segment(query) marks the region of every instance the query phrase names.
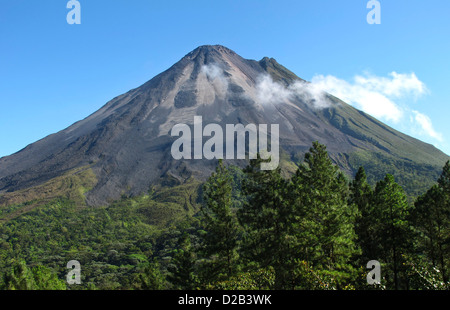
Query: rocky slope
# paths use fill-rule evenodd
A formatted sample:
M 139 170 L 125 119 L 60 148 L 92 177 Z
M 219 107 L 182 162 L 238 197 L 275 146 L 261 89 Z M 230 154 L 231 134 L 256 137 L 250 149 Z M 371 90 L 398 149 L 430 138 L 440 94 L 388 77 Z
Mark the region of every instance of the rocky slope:
M 85 194 L 88 205 L 102 205 L 119 198 L 122 194 L 137 195 L 148 190 L 152 185 L 170 179 L 180 183 L 191 177 L 204 180 L 215 167 L 217 161 L 208 159 L 175 160 L 171 154 L 171 146 L 176 138 L 169 135 L 174 125 L 182 123 L 193 126 L 194 116 L 202 116 L 203 124 L 216 123 L 225 128 L 225 124 L 279 124 L 280 142 L 284 162 L 301 160 L 303 154 L 316 140 L 326 145 L 331 156 L 350 175 L 361 165 L 366 166 L 369 174 L 391 173 L 397 175 L 401 182 L 411 183 L 410 178 L 415 178 L 421 182 L 410 190 L 414 192 L 425 181 L 433 181 L 448 157 L 436 148 L 399 132 L 332 96 L 316 89 L 271 58 L 264 58 L 260 61 L 244 59 L 226 47 L 217 45 L 199 47 L 188 54 L 170 68 L 141 86 L 113 99 L 92 115 L 57 133 L 51 135 L 28 146 L 15 154 L 0 159 L 0 194 L 22 190 L 42 184 L 76 169 L 90 169 L 96 177 L 95 185 Z M 232 161 L 241 166 L 245 161 Z

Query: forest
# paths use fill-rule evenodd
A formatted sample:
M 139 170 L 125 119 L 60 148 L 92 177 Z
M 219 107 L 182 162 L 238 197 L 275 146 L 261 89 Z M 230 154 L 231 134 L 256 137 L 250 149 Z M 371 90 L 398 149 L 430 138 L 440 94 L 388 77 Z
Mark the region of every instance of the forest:
M 227 166 L 220 159 L 214 172 L 202 186 L 179 187 L 179 197 L 163 201 L 153 190 L 138 197 L 126 197 L 102 208 L 86 207 L 62 196 L 8 221 L 0 222 L 0 289 L 7 290 L 444 290 L 450 289 L 450 160 L 445 164 L 436 183 L 418 197 L 409 198 L 390 173 L 374 184 L 370 184 L 362 166 L 351 179 L 330 160 L 325 145 L 314 142 L 293 175 L 285 176 L 281 170 L 260 170 L 261 158 L 250 161 L 247 167 Z M 67 262 L 72 260 L 80 261 L 82 284 L 67 284 Z M 373 260 L 380 262 L 380 284 L 367 284 L 367 263 Z M 0 217 L 6 216 L 24 205 L 13 205 L 0 209 Z

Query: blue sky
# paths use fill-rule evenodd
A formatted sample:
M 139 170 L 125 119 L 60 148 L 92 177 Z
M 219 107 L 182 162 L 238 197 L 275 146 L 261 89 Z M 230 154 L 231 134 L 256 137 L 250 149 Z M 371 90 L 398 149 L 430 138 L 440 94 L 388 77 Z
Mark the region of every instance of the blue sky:
M 226 0 L 159 1 L 145 0 L 81 0 L 81 25 L 69 25 L 66 20 L 66 0 L 52 1 L 0 0 L 0 157 L 14 153 L 31 143 L 64 128 L 94 112 L 112 98 L 142 84 L 169 67 L 199 45 L 210 44 L 225 45 L 244 57 L 259 60 L 265 56 L 272 57 L 304 79 L 314 82 L 357 107 L 366 111 L 395 128 L 431 144 L 450 154 L 450 0 L 381 0 L 381 25 L 369 25 L 366 20 L 368 0 L 318 0 L 312 1 Z

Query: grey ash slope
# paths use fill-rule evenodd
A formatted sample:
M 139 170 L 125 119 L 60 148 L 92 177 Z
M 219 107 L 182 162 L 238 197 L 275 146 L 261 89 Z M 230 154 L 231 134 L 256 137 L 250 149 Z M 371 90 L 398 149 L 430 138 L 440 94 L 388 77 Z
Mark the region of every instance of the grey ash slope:
M 75 168 L 90 165 L 97 177 L 98 183 L 86 196 L 89 205 L 101 205 L 118 198 L 124 193 L 136 195 L 148 190 L 150 186 L 168 175 L 178 178 L 181 182 L 190 175 L 203 181 L 215 167 L 216 162 L 205 160 L 177 161 L 171 158 L 170 148 L 174 138 L 170 137 L 170 129 L 177 123 L 193 124 L 194 115 L 202 115 L 204 123 L 235 124 L 239 123 L 270 124 L 275 123 L 280 124 L 280 146 L 290 159 L 299 159 L 315 140 L 325 144 L 334 160 L 345 170 L 352 174 L 360 163 L 369 166 L 374 160 L 399 162 L 409 169 L 416 169 L 418 176 L 423 170 L 427 179 L 435 175 L 448 157 L 434 147 L 396 131 L 366 114 L 357 110 L 334 97 L 328 96 L 331 106 L 320 109 L 312 108 L 310 103 L 297 96 L 272 104 L 261 105 L 258 101 L 258 84 L 262 76 L 269 75 L 273 81 L 285 87 L 302 80 L 272 59 L 264 58 L 260 61 L 244 59 L 234 52 L 222 46 L 201 46 L 188 54 L 170 68 L 141 86 L 113 99 L 92 115 L 59 132 L 33 143 L 17 153 L 0 159 L 0 193 L 22 189 L 40 184 Z

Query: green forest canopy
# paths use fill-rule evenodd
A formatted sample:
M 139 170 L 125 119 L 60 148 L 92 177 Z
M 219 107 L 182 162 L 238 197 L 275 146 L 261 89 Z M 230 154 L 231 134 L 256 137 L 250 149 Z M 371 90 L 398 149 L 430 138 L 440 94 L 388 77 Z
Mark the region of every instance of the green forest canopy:
M 195 181 L 153 191 L 138 197 L 125 197 L 107 207 L 93 208 L 82 206 L 76 200 L 57 198 L 0 224 L 0 289 L 293 289 L 449 289 L 450 243 L 450 162 L 446 163 L 436 184 L 410 202 L 404 191 L 389 173 L 370 186 L 364 169 L 360 168 L 354 179 L 349 180 L 330 159 L 325 146 L 315 142 L 291 178 L 284 178 L 279 170 L 263 171 L 259 169 L 261 159 L 254 160 L 244 169 L 219 163 L 216 170 L 202 186 Z M 68 285 L 65 281 L 67 272 L 66 263 L 77 259 L 81 264 L 82 285 Z M 369 260 L 378 260 L 381 264 L 381 284 L 368 286 L 366 265 Z M 0 208 L 1 219 L 24 206 L 20 204 Z

